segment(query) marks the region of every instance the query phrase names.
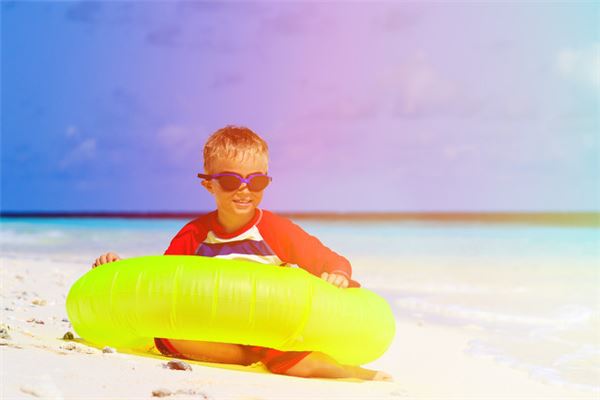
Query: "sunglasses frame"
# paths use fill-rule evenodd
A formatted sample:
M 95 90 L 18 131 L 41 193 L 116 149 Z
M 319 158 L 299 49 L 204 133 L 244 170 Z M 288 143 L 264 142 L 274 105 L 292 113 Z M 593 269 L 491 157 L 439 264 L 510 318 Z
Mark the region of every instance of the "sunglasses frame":
M 255 173 L 251 174 L 246 178 L 236 173 L 230 173 L 222 173 L 210 175 L 198 173 L 197 177 L 201 179 L 210 180 L 224 176 L 232 176 L 237 178 L 240 180 L 240 184 L 237 188 L 230 190 L 233 191 L 238 189 L 241 187 L 242 183 L 246 183 L 248 190 L 255 192 L 259 192 L 265 189 L 268 185 L 264 188 L 260 190 L 255 191 L 251 190 L 249 186 L 250 182 L 254 177 L 259 176 L 263 176 L 268 178 L 269 184 L 273 178 L 265 174 L 259 173 Z

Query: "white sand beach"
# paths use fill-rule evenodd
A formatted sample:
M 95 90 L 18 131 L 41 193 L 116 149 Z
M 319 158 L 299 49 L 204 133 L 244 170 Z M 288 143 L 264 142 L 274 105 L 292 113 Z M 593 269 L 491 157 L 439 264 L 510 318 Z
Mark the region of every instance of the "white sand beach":
M 599 343 L 600 315 L 598 300 L 599 277 L 598 272 L 600 230 L 593 229 L 466 224 L 403 224 L 302 221 L 300 225 L 351 261 L 355 279 L 390 302 L 397 322 L 396 337 L 385 355 L 365 367 L 387 371 L 396 379 L 393 383 L 295 378 L 268 373 L 260 364 L 244 367 L 191 362 L 191 372 L 164 368 L 169 359 L 156 354 L 106 353 L 82 340 L 70 325 L 64 303 L 71 285 L 90 269 L 93 259 L 109 249 L 126 258 L 160 253 L 185 221 L 92 219 L 2 219 L 0 234 L 0 306 L 2 330 L 0 341 L 0 398 L 5 399 L 131 399 L 156 397 L 230 399 L 598 399 L 600 393 Z M 75 340 L 62 340 L 66 332 L 73 332 Z
M 511 363 L 500 363 L 491 356 L 473 354 L 467 350 L 473 347 L 473 339 L 481 328 L 444 326 L 421 320 L 398 320 L 395 340 L 386 354 L 368 367 L 387 371 L 394 376 L 395 382 L 367 382 L 355 380 L 333 380 L 297 378 L 267 373 L 259 364 L 252 367 L 225 366 L 205 363 L 191 362 L 192 371 L 172 370 L 163 367 L 170 359 L 161 356 L 148 354 L 105 353 L 78 340 L 62 340 L 65 333 L 73 330 L 66 316 L 65 299 L 71 284 L 90 268 L 79 261 L 50 254 L 27 257 L 4 253 L 0 259 L 1 307 L 3 332 L 0 341 L 0 367 L 1 399 L 45 398 L 50 399 L 130 399 L 162 397 L 203 399 L 275 400 L 280 399 L 568 399 L 597 399 L 599 393 L 532 378 L 530 372 Z

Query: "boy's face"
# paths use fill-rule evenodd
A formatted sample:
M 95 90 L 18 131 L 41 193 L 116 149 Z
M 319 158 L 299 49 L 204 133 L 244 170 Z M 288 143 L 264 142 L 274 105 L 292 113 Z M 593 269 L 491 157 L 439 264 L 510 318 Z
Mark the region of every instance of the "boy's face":
M 216 205 L 219 213 L 223 213 L 230 217 L 237 218 L 245 218 L 253 216 L 256 209 L 262 200 L 264 191 L 256 192 L 250 191 L 244 182 L 238 189 L 229 192 L 224 190 L 220 185 L 216 179 L 202 181 L 202 185 L 215 197 Z M 245 178 L 250 174 L 261 173 L 266 174 L 268 166 L 267 160 L 263 157 L 251 157 L 249 158 L 233 160 L 227 159 L 220 159 L 215 161 L 212 167 L 212 171 L 206 171 L 210 174 L 216 174 L 228 172 L 238 174 Z

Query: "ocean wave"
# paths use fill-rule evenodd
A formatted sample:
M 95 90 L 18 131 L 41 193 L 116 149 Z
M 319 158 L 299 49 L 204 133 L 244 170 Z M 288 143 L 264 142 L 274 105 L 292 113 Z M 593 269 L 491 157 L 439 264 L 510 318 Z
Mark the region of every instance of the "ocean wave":
M 398 309 L 410 311 L 413 314 L 428 314 L 434 317 L 436 316 L 453 319 L 464 324 L 482 323 L 508 325 L 516 325 L 538 327 L 566 328 L 576 325 L 584 324 L 590 321 L 594 314 L 593 309 L 583 306 L 564 306 L 559 308 L 554 316 L 524 315 L 525 314 L 506 313 L 498 312 L 452 304 L 442 304 L 429 301 L 421 298 L 411 297 L 395 298 L 394 304 Z
M 598 375 L 598 368 L 597 364 L 600 353 L 598 346 L 588 345 L 581 346 L 577 351 L 559 356 L 551 365 L 545 365 L 524 361 L 524 355 L 510 354 L 499 348 L 479 339 L 472 339 L 468 343 L 464 353 L 470 356 L 477 357 L 491 358 L 495 362 L 509 367 L 526 371 L 531 379 L 550 385 L 568 387 L 573 389 L 600 393 L 600 387 L 594 377 Z M 575 367 L 580 370 L 578 375 L 569 374 Z M 586 363 L 582 365 L 582 361 Z
M 44 230 L 22 231 L 18 231 L 7 229 L 2 229 L 0 237 L 0 245 L 6 246 L 28 244 L 39 244 L 53 242 L 62 241 L 68 238 L 67 234 L 63 231 L 59 230 Z
M 515 286 L 510 288 L 500 287 L 494 287 L 483 284 L 474 285 L 472 284 L 439 282 L 417 283 L 413 282 L 407 283 L 400 283 L 395 279 L 391 279 L 388 277 L 385 279 L 376 279 L 370 278 L 364 280 L 365 286 L 374 291 L 392 291 L 399 293 L 418 295 L 429 295 L 433 294 L 448 295 L 460 294 L 473 295 L 491 295 L 513 293 L 517 294 L 530 292 L 531 288 L 523 286 Z

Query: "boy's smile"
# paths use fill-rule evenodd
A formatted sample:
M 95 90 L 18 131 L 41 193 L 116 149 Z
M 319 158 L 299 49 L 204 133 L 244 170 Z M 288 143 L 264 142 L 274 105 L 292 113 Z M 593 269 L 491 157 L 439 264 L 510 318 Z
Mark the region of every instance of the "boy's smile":
M 256 209 L 262 200 L 264 191 L 260 191 L 254 192 L 249 190 L 246 183 L 242 183 L 240 187 L 232 191 L 228 191 L 224 190 L 216 179 L 202 181 L 202 184 L 215 198 L 218 214 L 219 223 L 229 232 L 234 231 L 243 226 L 251 220 L 254 215 Z M 245 178 L 253 174 L 266 174 L 268 167 L 267 159 L 262 157 L 247 157 L 235 159 L 219 159 L 214 162 L 212 166 L 212 171 L 205 171 L 210 174 L 233 173 Z

